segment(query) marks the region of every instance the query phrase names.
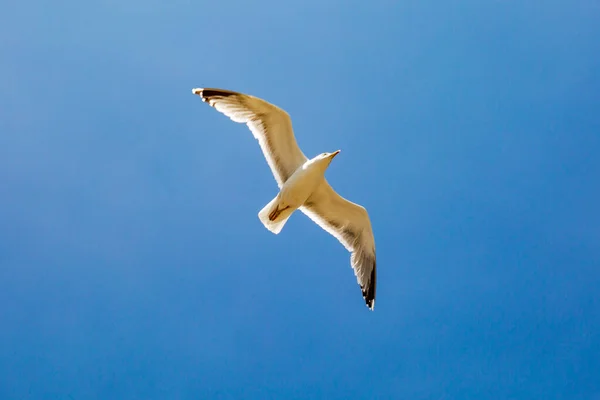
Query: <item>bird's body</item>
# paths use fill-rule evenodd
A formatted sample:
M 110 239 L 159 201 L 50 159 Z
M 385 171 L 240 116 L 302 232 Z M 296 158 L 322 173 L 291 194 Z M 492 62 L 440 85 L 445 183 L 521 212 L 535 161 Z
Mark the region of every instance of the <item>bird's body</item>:
M 283 203 L 297 209 L 304 204 L 309 197 L 323 180 L 326 167 L 323 163 L 310 162 L 313 160 L 309 160 L 299 167 L 284 184 L 280 191 L 279 195 Z
M 374 306 L 376 281 L 376 260 L 374 239 L 368 214 L 364 208 L 343 198 L 336 193 L 327 182 L 324 175 L 332 160 L 340 151 L 320 154 L 309 160 L 300 150 L 295 139 L 289 116 L 285 111 L 265 101 L 252 96 L 220 89 L 194 89 L 193 93 L 198 95 L 206 102 L 236 122 L 246 123 L 258 141 L 281 191 L 257 215 L 266 228 L 275 234 L 279 233 L 294 211 L 299 209 L 316 223 L 339 240 L 352 253 L 351 262 L 366 303 L 371 310 Z
M 280 190 L 279 194 L 259 212 L 259 218 L 263 223 L 267 229 L 276 234 L 280 232 L 284 224 L 294 211 L 303 206 L 310 197 L 324 180 L 324 174 L 331 158 L 319 157 L 308 160 L 298 167 L 283 185 Z M 275 218 L 268 218 L 274 215 L 272 210 L 281 211 Z

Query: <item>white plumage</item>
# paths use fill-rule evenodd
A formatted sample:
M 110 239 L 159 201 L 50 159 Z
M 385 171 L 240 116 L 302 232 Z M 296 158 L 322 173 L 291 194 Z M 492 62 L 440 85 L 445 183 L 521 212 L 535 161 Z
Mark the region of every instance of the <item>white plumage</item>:
M 259 218 L 266 228 L 275 234 L 279 233 L 293 212 L 299 209 L 321 227 L 339 240 L 351 254 L 351 263 L 367 306 L 373 310 L 376 290 L 376 259 L 374 238 L 369 217 L 365 208 L 347 200 L 337 194 L 324 178 L 324 174 L 331 161 L 339 152 L 323 153 L 311 159 L 307 158 L 297 145 L 289 115 L 283 110 L 261 99 L 248 95 L 220 89 L 205 89 L 199 88 L 192 91 L 204 101 L 236 122 L 247 124 L 260 146 L 280 189 L 280 193 L 259 212 Z

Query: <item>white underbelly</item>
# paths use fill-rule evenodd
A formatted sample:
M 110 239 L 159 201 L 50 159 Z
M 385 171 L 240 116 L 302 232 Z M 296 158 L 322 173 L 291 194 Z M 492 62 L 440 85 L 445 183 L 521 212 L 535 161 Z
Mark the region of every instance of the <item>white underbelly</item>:
M 284 184 L 280 191 L 280 198 L 282 202 L 291 207 L 296 208 L 302 206 L 323 179 L 323 174 L 320 174 L 319 171 L 315 171 L 299 169 Z

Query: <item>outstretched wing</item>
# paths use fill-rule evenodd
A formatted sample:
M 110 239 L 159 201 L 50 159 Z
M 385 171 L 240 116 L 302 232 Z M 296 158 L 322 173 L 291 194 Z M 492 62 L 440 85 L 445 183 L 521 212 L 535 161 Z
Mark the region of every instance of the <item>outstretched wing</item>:
M 231 119 L 235 122 L 247 124 L 254 136 L 258 141 L 265 157 L 280 188 L 287 180 L 307 159 L 298 146 L 294 134 L 290 117 L 286 112 L 276 106 L 256 97 L 235 92 L 220 89 L 198 88 L 193 89 L 193 93 L 198 95 L 211 106 Z
M 374 238 L 368 213 L 364 207 L 349 201 L 337 194 L 325 179 L 300 209 L 300 210 L 321 227 L 339 240 L 351 254 L 351 263 L 364 297 L 366 304 L 370 309 L 374 308 L 376 289 L 376 258 Z

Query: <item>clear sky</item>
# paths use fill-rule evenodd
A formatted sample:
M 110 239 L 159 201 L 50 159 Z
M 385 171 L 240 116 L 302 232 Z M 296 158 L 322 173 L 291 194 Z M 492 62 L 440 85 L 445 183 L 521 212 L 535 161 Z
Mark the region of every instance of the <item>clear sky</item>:
M 24 0 L 0 2 L 0 399 L 303 399 L 599 399 L 600 393 L 600 9 L 596 1 L 264 1 L 105 1 L 101 2 Z M 203 104 L 190 90 L 194 87 L 216 87 L 251 93 L 283 107 L 291 114 L 299 144 L 308 156 L 342 148 L 326 175 L 336 191 L 369 209 L 377 243 L 378 285 L 375 312 L 366 309 L 343 246 L 298 212 L 277 237 L 266 230 L 257 218 L 258 211 L 277 194 L 277 187 L 252 133 Z

